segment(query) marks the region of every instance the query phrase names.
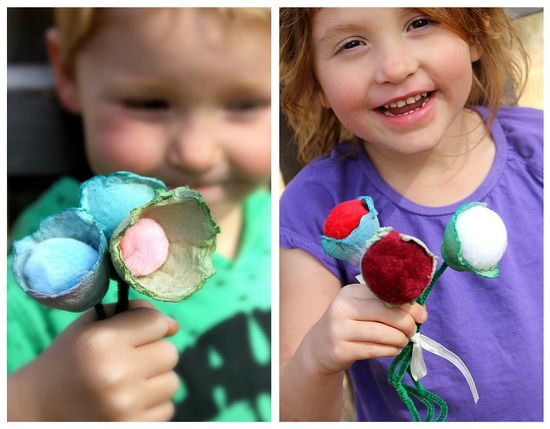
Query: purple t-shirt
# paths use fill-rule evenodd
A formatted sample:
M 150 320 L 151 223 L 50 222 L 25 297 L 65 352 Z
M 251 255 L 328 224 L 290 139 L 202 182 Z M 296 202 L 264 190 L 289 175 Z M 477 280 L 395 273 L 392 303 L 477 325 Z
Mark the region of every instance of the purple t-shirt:
M 326 256 L 323 252 L 320 239 L 323 223 L 331 209 L 339 203 L 363 195 L 371 195 L 378 211 L 381 226 L 392 226 L 400 232 L 418 237 L 439 256 L 443 232 L 454 211 L 463 203 L 469 201 L 484 201 L 502 217 L 508 232 L 508 247 L 500 265 L 500 276 L 495 279 L 486 279 L 467 272 L 456 272 L 448 268 L 433 290 L 427 303 L 429 319 L 423 326 L 422 333 L 440 343 L 455 353 L 465 362 L 476 383 L 480 398 L 475 405 L 468 386 L 460 371 L 447 361 L 428 352 L 423 352 L 429 374 L 422 380 L 422 385 L 445 399 L 449 407 L 448 421 L 543 421 L 543 154 L 542 111 L 517 107 L 501 108 L 492 126 L 491 133 L 496 145 L 496 154 L 491 170 L 481 185 L 468 198 L 449 206 L 433 208 L 418 205 L 400 195 L 381 178 L 364 150 L 353 151 L 347 143 L 340 144 L 330 155 L 311 162 L 289 184 L 280 201 L 280 243 L 283 248 L 300 248 L 314 256 L 344 284 L 357 283 L 358 267 Z M 386 378 L 392 357 L 354 362 L 351 371 L 358 420 L 377 421 L 411 420 L 409 413 Z M 476 108 L 485 118 L 488 114 L 486 109 Z M 423 415 L 423 407 L 417 403 L 418 408 Z

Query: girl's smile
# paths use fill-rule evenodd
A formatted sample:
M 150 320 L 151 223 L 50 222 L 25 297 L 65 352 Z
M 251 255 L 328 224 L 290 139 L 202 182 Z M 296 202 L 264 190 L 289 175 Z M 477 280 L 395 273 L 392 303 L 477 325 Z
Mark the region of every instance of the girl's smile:
M 416 93 L 418 94 L 403 97 L 399 99 L 390 101 L 382 106 L 378 108 L 379 110 L 387 116 L 397 116 L 402 115 L 411 114 L 425 106 L 429 99 L 431 93 L 426 92 Z
M 390 8 L 337 8 L 320 10 L 313 17 L 314 70 L 320 86 L 319 95 L 323 101 L 323 106 L 332 110 L 342 124 L 351 134 L 380 149 L 403 155 L 413 155 L 428 152 L 439 148 L 461 144 L 454 136 L 463 135 L 470 124 L 463 120 L 464 107 L 472 86 L 472 62 L 479 59 L 479 52 L 470 46 L 459 36 L 432 19 L 421 14 L 414 9 Z
M 392 101 L 374 110 L 381 117 L 380 120 L 383 121 L 388 128 L 395 128 L 420 127 L 426 125 L 432 120 L 435 113 L 435 106 L 437 98 L 436 91 L 419 93 L 414 96 L 410 96 L 405 99 L 402 98 L 396 101 Z

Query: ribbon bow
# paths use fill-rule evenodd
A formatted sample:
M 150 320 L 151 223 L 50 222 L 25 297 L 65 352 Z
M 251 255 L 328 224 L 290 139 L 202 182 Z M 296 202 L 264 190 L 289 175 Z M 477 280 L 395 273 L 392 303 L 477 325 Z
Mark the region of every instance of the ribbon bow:
M 427 373 L 427 369 L 423 357 L 422 349 L 442 357 L 450 362 L 459 369 L 465 378 L 469 386 L 475 403 L 478 403 L 479 397 L 475 383 L 471 374 L 462 360 L 455 354 L 437 342 L 418 332 L 411 337 L 411 341 L 413 344 L 412 357 L 410 366 L 412 378 L 417 381 L 424 377 Z

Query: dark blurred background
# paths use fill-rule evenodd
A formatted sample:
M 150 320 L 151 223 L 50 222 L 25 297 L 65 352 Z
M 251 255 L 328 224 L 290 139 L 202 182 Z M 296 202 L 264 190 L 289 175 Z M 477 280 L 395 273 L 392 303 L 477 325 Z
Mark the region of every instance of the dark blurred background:
M 81 180 L 91 175 L 85 159 L 81 123 L 79 117 L 66 113 L 58 103 L 53 87 L 53 79 L 49 68 L 45 44 L 45 32 L 53 23 L 52 8 L 7 8 L 7 57 L 8 63 L 7 80 L 7 187 L 8 227 L 12 224 L 20 211 L 31 203 L 49 186 L 62 175 L 69 175 Z

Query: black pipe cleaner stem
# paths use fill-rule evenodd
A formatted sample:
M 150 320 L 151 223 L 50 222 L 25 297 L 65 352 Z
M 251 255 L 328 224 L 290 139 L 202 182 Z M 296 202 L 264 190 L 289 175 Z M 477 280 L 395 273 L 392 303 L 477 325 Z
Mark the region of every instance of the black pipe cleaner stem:
M 102 320 L 106 319 L 106 313 L 103 305 L 101 302 L 97 304 L 94 307 L 98 320 Z
M 129 287 L 127 283 L 121 278 L 116 270 L 113 265 L 111 260 L 110 267 L 110 277 L 116 281 L 118 290 L 118 298 L 115 309 L 115 314 L 128 310 L 129 304 Z
M 129 298 L 128 296 L 129 292 L 129 288 L 127 283 L 122 280 L 117 280 L 118 292 L 118 300 L 115 309 L 115 313 L 117 314 L 124 311 L 128 310 L 129 302 Z

